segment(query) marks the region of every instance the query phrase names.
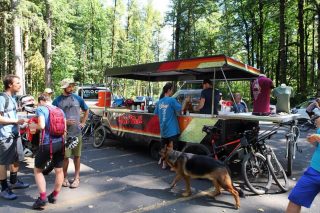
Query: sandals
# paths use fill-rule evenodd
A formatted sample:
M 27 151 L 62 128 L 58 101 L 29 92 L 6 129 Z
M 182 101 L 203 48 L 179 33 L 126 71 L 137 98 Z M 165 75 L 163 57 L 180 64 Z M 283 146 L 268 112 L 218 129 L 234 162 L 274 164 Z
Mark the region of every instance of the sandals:
M 70 187 L 70 183 L 68 179 L 69 178 L 64 178 L 64 180 L 62 184 L 63 187 Z
M 80 179 L 79 178 L 75 178 L 72 183 L 71 182 L 70 188 L 78 188 L 80 184 Z

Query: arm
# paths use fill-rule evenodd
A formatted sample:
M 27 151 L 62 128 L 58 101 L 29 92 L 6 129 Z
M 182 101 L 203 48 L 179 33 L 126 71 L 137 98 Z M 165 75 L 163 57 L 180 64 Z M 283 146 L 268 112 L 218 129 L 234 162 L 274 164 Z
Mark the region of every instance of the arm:
M 320 134 L 313 134 L 309 136 L 307 136 L 307 138 L 308 142 L 315 146 L 317 146 L 318 142 L 319 140 L 320 142 Z
M 25 123 L 25 121 L 26 120 L 22 119 L 6 118 L 0 115 L 0 124 L 5 125 L 16 124 L 21 125 Z
M 89 110 L 85 110 L 87 111 L 84 111 L 84 114 L 80 123 L 80 127 L 83 128 L 85 125 L 88 118 L 89 112 Z
M 203 107 L 205 102 L 205 99 L 203 98 L 201 98 L 199 103 L 197 107 L 196 105 L 196 111 L 200 111 Z
M 21 125 L 25 123 L 26 122 L 25 119 L 21 119 L 9 118 L 3 116 L 3 114 L 5 110 L 5 99 L 2 95 L 0 98 L 0 124 L 4 125 L 17 124 Z

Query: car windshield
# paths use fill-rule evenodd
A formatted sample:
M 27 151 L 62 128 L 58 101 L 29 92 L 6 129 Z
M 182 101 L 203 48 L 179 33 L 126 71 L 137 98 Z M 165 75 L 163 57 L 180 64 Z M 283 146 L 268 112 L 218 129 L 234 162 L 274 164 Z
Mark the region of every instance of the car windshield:
M 143 96 L 137 96 L 136 99 L 141 101 L 145 99 L 144 98 Z
M 85 99 L 92 99 L 90 100 L 98 99 L 98 93 L 99 91 L 103 91 L 105 89 L 91 88 L 83 88 L 85 89 L 80 89 L 78 92 L 78 94 L 79 96 L 84 98 Z

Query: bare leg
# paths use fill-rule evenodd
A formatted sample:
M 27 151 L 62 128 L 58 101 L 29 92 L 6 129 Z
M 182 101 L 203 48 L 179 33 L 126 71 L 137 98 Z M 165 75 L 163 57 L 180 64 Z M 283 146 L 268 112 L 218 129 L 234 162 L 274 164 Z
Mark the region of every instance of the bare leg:
M 12 164 L 11 164 L 9 168 L 10 168 L 10 172 L 18 172 L 19 168 L 19 164 L 20 163 L 16 162 Z
M 3 180 L 7 179 L 7 174 L 6 165 L 0 165 L 0 180 Z
M 301 211 L 301 206 L 298 205 L 290 201 L 289 201 L 286 211 L 286 213 L 300 213 Z
M 64 179 L 64 175 L 63 170 L 62 168 L 55 168 L 55 173 L 56 177 L 55 180 L 54 191 L 59 192 L 61 191 L 62 184 Z
M 80 177 L 80 156 L 74 156 L 74 160 L 75 174 L 75 179 L 79 179 Z
M 36 168 L 34 168 L 34 171 L 35 181 L 37 185 L 39 192 L 39 193 L 43 193 L 46 192 L 46 182 L 43 174 L 42 173 L 42 169 Z
M 64 178 L 65 178 L 69 175 L 67 174 L 69 162 L 69 158 L 64 158 L 63 164 L 63 168 Z

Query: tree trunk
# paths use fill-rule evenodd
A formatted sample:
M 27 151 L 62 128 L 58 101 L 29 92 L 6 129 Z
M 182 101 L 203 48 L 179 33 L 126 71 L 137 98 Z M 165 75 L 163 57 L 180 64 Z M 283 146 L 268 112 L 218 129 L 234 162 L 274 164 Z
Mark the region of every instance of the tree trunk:
M 311 53 L 312 51 L 311 56 L 311 68 L 310 68 L 311 70 L 310 75 L 311 75 L 310 82 L 311 80 L 310 84 L 312 88 L 317 88 L 315 82 L 315 28 L 316 16 L 314 13 L 312 23 L 312 48 Z
M 176 14 L 176 19 L 175 36 L 175 48 L 174 59 L 179 59 L 180 55 L 179 56 L 180 48 L 180 29 L 181 13 L 181 0 L 178 0 L 178 4 Z
M 304 0 L 298 0 L 298 17 L 299 25 L 298 29 L 299 41 L 299 50 L 300 58 L 299 62 L 300 72 L 300 91 L 303 96 L 307 95 L 306 94 L 307 79 L 305 67 L 304 54 L 304 11 Z
M 278 51 L 279 57 L 279 79 L 281 83 L 286 83 L 286 75 L 285 64 L 286 60 L 285 47 L 285 6 L 286 0 L 280 0 L 280 4 L 279 25 L 279 53 Z
M 51 32 L 52 24 L 51 20 L 52 16 L 51 4 L 49 0 L 46 0 L 46 18 L 45 16 L 47 26 L 49 30 L 48 29 L 47 35 L 45 41 L 45 46 L 44 50 L 45 54 L 45 87 L 52 87 L 52 44 L 52 34 Z
M 24 61 L 23 51 L 22 38 L 21 28 L 18 23 L 18 19 L 17 14 L 14 14 L 13 29 L 13 48 L 14 58 L 15 70 L 15 74 L 20 77 L 21 84 L 21 88 L 17 95 L 20 95 L 25 94 L 26 90 L 25 83 Z M 16 13 L 16 10 L 20 1 L 18 0 L 12 0 L 11 3 L 12 3 L 12 7 L 13 13 Z
M 318 24 L 317 29 L 317 33 L 318 37 L 317 39 L 318 43 L 317 58 L 317 68 L 318 66 L 317 75 L 317 82 L 319 82 L 320 80 L 320 4 L 319 2 L 316 6 L 317 10 L 317 20 L 318 18 L 317 22 Z M 320 83 L 318 83 L 317 88 L 317 95 L 319 98 L 320 94 Z
M 110 66 L 113 67 L 114 58 L 115 48 L 115 35 L 116 15 L 117 4 L 117 0 L 114 0 L 114 14 L 113 19 L 112 34 L 111 50 L 111 62 Z

